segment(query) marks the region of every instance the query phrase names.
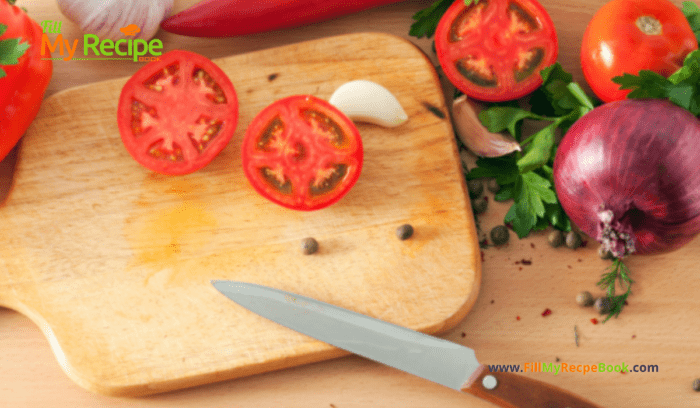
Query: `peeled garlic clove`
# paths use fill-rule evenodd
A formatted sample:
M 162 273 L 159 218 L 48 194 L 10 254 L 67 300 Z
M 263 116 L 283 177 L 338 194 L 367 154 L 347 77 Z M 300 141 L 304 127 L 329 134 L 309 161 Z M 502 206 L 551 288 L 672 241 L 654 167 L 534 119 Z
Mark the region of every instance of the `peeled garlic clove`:
M 371 81 L 365 80 L 356 80 L 346 83 L 337 88 L 330 98 L 328 102 L 336 107 L 353 121 L 366 122 L 387 127 L 395 127 L 407 121 L 408 117 L 400 103 L 392 93 L 381 85 Z
M 497 157 L 506 155 L 515 151 L 520 151 L 521 148 L 518 142 L 508 134 L 496 133 L 489 132 L 487 128 L 482 124 L 478 117 L 477 107 L 463 95 L 454 100 L 452 106 L 452 117 L 457 135 L 464 145 L 475 154 L 482 157 Z
M 97 35 L 100 40 L 109 39 L 113 40 L 126 39 L 141 39 L 150 40 L 160 28 L 160 24 L 170 13 L 175 0 L 58 0 L 59 11 L 80 27 L 83 32 Z M 126 28 L 122 32 L 120 28 Z

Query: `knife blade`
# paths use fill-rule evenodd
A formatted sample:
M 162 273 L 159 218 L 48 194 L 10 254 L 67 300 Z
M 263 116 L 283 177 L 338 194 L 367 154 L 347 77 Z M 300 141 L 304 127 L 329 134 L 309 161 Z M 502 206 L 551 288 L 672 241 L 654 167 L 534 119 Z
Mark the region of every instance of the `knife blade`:
M 601 408 L 591 402 L 555 386 L 523 376 L 508 372 L 491 372 L 488 367 L 478 362 L 474 350 L 450 341 L 422 333 L 301 295 L 252 283 L 222 280 L 216 280 L 211 283 L 221 293 L 242 307 L 288 328 L 350 352 L 462 392 L 468 393 L 506 408 Z

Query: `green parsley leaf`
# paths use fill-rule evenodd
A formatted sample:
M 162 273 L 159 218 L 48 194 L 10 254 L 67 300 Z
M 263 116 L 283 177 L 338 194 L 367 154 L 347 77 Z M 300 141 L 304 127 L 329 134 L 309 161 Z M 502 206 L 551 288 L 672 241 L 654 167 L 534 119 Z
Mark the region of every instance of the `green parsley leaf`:
M 546 216 L 545 203 L 553 204 L 558 202 L 550 182 L 546 179 L 534 172 L 528 172 L 519 176 L 515 184 L 513 193 L 514 199 L 514 203 L 509 210 L 505 217 L 504 222 L 511 225 L 513 229 L 520 238 L 527 236 L 530 232 L 538 223 L 538 219 Z
M 490 178 L 495 178 L 500 186 L 504 186 L 515 182 L 519 176 L 519 171 L 514 155 L 507 155 L 507 156 L 492 158 L 478 158 L 476 162 L 477 167 L 471 170 L 467 175 L 467 179 Z
M 700 7 L 693 2 L 689 1 L 684 1 L 682 4 L 682 11 L 689 23 L 697 39 L 700 43 Z
M 541 167 L 547 163 L 553 155 L 553 149 L 555 141 L 555 132 L 559 122 L 556 121 L 537 132 L 531 137 L 532 141 L 527 145 L 525 154 L 517 161 L 517 165 L 521 174 L 526 174 L 531 171 Z
M 0 36 L 4 34 L 8 27 L 7 25 L 0 23 Z
M 425 37 L 429 38 L 433 36 L 440 20 L 449 7 L 453 4 L 454 0 L 438 0 L 428 7 L 419 11 L 411 17 L 416 21 L 410 26 L 409 35 L 419 38 Z M 464 0 L 465 5 L 478 4 L 479 0 Z
M 529 111 L 516 107 L 494 106 L 481 111 L 478 116 L 483 125 L 491 132 L 498 133 L 507 129 L 512 136 L 519 140 L 519 125 L 521 121 L 528 118 L 535 119 L 544 119 L 540 116 Z
M 571 74 L 565 71 L 559 63 L 555 63 L 544 69 L 540 72 L 543 80 L 543 85 L 531 95 L 530 102 L 533 112 L 547 116 L 563 116 L 582 106 L 591 110 L 594 108 L 595 104 L 585 93 L 581 87 L 576 83 L 572 82 L 573 78 Z
M 622 76 L 617 76 L 612 78 L 613 82 L 620 85 L 620 89 L 631 89 L 632 91 L 628 94 L 628 98 L 666 98 L 668 95 L 668 90 L 670 83 L 665 77 L 655 72 L 648 70 L 641 70 L 637 76 L 625 72 Z

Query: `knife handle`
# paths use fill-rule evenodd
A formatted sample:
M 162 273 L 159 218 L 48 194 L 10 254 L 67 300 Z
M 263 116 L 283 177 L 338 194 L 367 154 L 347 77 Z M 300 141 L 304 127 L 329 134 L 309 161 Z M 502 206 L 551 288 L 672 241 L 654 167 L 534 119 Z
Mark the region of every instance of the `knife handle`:
M 503 372 L 490 372 L 487 366 L 481 365 L 465 384 L 461 388 L 461 390 L 505 408 L 602 408 L 574 394 L 549 384 L 511 373 Z M 491 378 L 483 379 L 488 376 L 492 376 L 495 380 Z

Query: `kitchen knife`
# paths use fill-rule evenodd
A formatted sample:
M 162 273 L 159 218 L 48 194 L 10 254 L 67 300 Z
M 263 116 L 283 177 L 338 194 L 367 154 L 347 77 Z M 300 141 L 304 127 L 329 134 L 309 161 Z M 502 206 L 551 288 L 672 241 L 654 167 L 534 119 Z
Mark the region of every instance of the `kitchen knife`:
M 488 367 L 479 363 L 472 349 L 449 341 L 412 330 L 313 299 L 288 292 L 255 284 L 235 281 L 218 280 L 212 282 L 215 288 L 242 307 L 284 326 L 345 350 L 460 391 L 468 393 L 506 408 L 601 408 L 593 403 L 557 387 L 516 374 L 503 372 L 490 372 Z

